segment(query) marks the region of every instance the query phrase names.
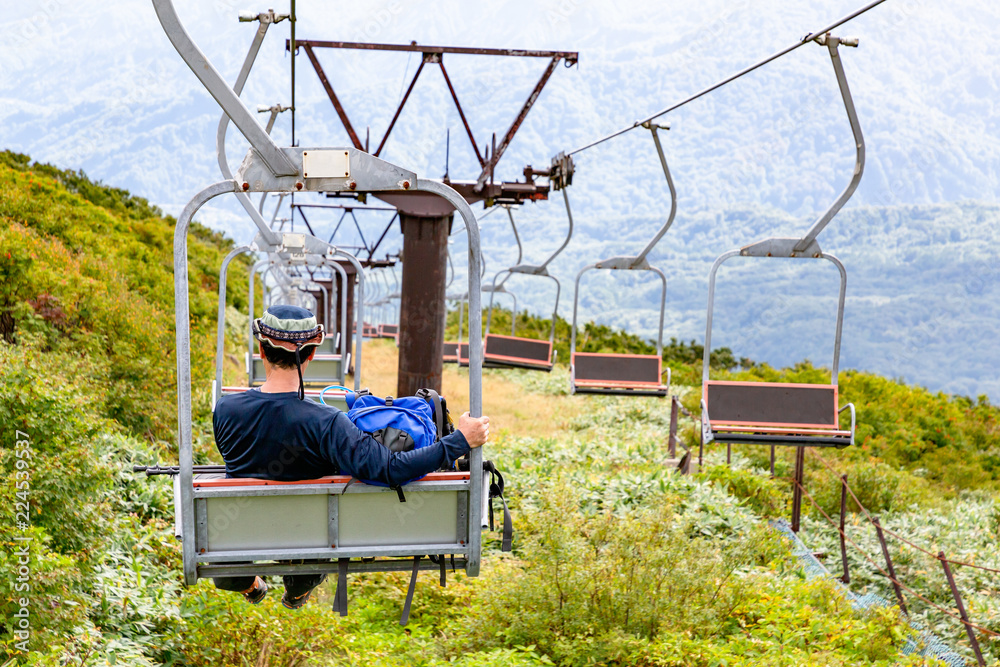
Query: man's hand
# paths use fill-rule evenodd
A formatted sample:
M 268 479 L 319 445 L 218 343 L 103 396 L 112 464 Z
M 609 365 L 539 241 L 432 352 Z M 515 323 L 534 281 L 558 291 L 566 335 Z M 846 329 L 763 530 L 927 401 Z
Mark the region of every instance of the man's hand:
M 478 418 L 472 418 L 469 412 L 465 412 L 459 417 L 458 430 L 461 431 L 471 448 L 476 448 L 480 447 L 487 442 L 489 435 L 489 417 L 485 416 Z

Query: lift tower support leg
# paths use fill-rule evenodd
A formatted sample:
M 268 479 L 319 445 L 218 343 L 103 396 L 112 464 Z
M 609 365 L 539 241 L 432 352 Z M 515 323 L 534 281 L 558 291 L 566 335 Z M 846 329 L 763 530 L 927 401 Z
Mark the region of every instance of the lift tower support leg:
M 442 386 L 446 274 L 448 236 L 453 215 L 437 216 L 420 216 L 399 211 L 403 237 L 401 301 L 399 320 L 399 354 L 397 396 L 413 396 L 419 388 L 429 388 L 441 393 Z

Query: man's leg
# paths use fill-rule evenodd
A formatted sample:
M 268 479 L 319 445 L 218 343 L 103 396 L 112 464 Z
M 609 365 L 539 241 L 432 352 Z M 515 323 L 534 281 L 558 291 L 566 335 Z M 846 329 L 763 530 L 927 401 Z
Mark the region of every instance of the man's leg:
M 223 590 L 243 593 L 251 589 L 255 585 L 256 577 L 252 576 L 222 577 L 213 578 L 213 582 L 217 588 Z
M 312 590 L 323 582 L 327 576 L 326 574 L 310 574 L 306 575 L 287 575 L 282 578 L 286 589 L 286 597 L 290 599 L 296 599 L 301 597 Z
M 213 581 L 218 589 L 241 593 L 246 600 L 252 604 L 258 604 L 263 600 L 267 593 L 268 589 L 266 582 L 259 576 L 243 576 L 239 577 L 226 577 L 214 578 Z

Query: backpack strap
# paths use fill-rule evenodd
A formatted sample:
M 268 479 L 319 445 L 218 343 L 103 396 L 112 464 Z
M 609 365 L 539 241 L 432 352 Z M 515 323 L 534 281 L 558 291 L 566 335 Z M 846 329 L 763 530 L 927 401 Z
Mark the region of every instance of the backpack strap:
M 338 561 L 338 580 L 334 598 L 333 607 L 333 612 L 339 612 L 340 616 L 346 617 L 348 612 L 347 585 L 347 576 L 349 564 L 349 558 L 340 558 Z
M 512 519 L 506 502 L 503 496 L 504 482 L 503 476 L 496 468 L 491 460 L 487 460 L 483 462 L 483 469 L 491 474 L 491 479 L 489 494 L 489 524 L 490 530 L 494 530 L 493 507 L 493 498 L 499 498 L 503 507 L 504 519 L 502 534 L 502 552 L 510 552 L 512 549 Z
M 444 413 L 440 396 L 435 390 L 428 388 L 422 388 L 417 390 L 415 396 L 423 399 L 430 404 L 434 417 L 437 430 L 437 439 L 441 439 L 444 434 Z
M 420 565 L 421 556 L 418 555 L 413 558 L 413 563 L 409 585 L 402 612 L 401 617 L 399 622 L 400 626 L 406 626 L 408 622 L 418 574 Z

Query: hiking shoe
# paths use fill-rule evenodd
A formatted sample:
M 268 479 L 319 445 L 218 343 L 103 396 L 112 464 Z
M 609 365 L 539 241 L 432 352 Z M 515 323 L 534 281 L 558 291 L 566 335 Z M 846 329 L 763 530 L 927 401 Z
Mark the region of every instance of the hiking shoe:
M 281 602 L 284 607 L 291 610 L 297 610 L 304 606 L 310 597 L 312 592 L 327 579 L 327 575 L 323 575 L 313 588 L 296 597 L 290 596 L 287 587 L 283 594 Z
M 259 604 L 264 598 L 268 590 L 268 587 L 266 583 L 261 577 L 257 576 L 252 587 L 242 593 L 247 601 L 252 604 Z
M 291 610 L 297 610 L 304 606 L 307 601 L 311 597 L 312 589 L 296 597 L 291 597 L 286 590 L 282 597 L 281 602 L 284 607 Z

